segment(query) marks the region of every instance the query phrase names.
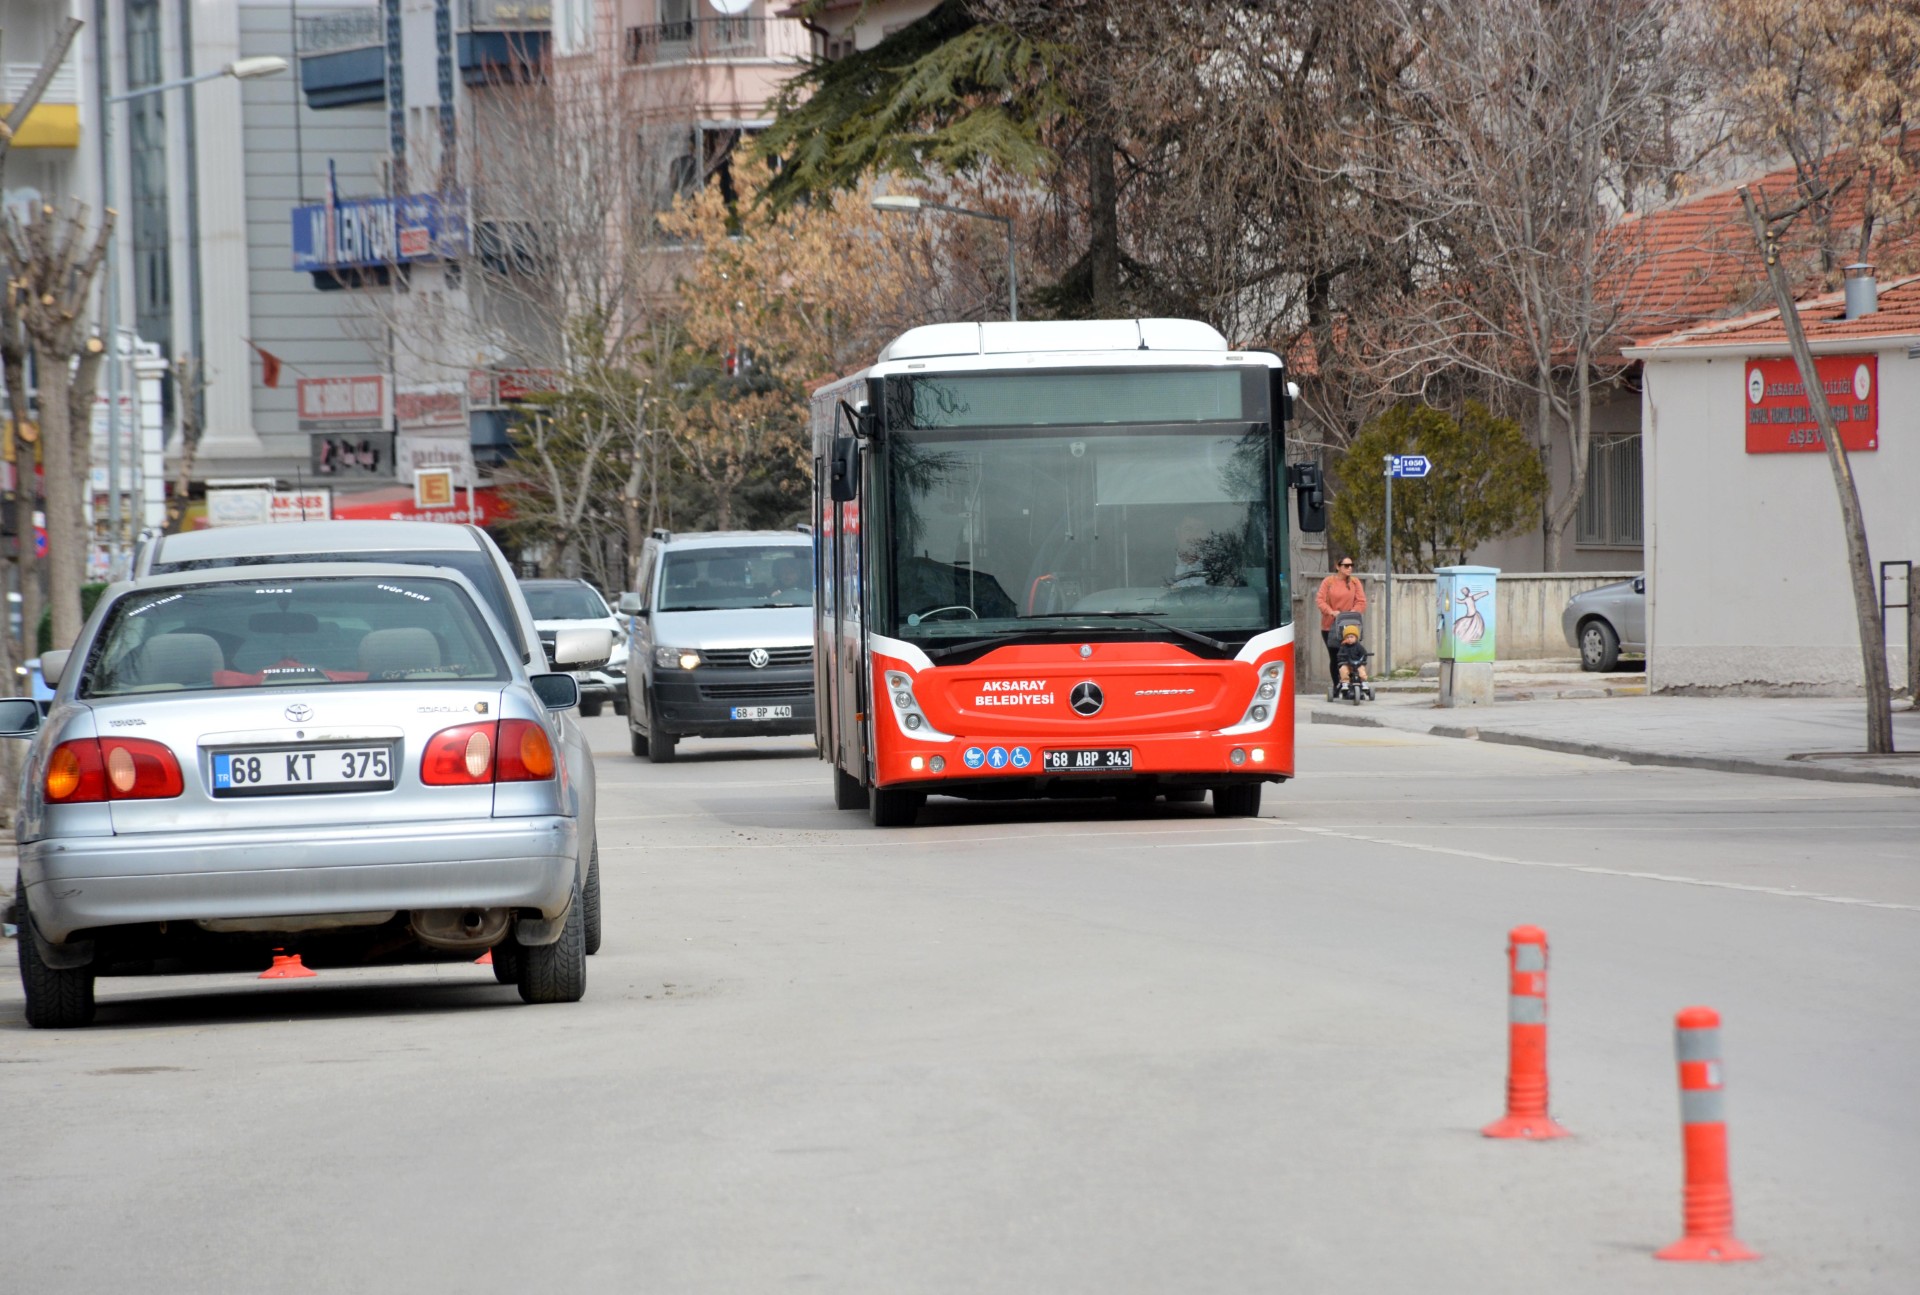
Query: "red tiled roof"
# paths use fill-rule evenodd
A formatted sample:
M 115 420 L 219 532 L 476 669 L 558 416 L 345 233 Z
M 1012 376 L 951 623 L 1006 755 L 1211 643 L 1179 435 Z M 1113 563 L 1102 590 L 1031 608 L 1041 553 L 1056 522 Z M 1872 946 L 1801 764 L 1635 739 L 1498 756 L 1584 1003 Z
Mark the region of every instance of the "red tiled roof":
M 1920 274 L 1887 282 L 1880 285 L 1877 311 L 1851 319 L 1844 318 L 1844 292 L 1827 294 L 1797 303 L 1797 312 L 1809 342 L 1920 336 Z M 1665 350 L 1696 347 L 1784 345 L 1787 335 L 1778 308 L 1693 327 L 1646 343 L 1649 347 Z
M 1623 252 L 1623 269 L 1608 289 L 1623 305 L 1622 335 L 1646 342 L 1703 321 L 1751 312 L 1768 299 L 1764 268 L 1736 188 L 1731 186 L 1652 212 L 1626 217 L 1609 232 Z M 1811 217 L 1803 214 L 1793 225 L 1783 251 L 1797 295 L 1830 285 L 1820 264 Z M 1920 230 L 1910 222 L 1878 225 L 1869 256 L 1885 270 L 1910 269 L 1920 252 Z M 1840 246 L 1857 240 L 1864 191 L 1856 184 L 1839 196 L 1831 226 Z M 1779 203 L 1794 194 L 1795 174 L 1790 166 L 1747 181 L 1756 193 Z M 1916 181 L 1910 176 L 1901 187 L 1908 190 Z

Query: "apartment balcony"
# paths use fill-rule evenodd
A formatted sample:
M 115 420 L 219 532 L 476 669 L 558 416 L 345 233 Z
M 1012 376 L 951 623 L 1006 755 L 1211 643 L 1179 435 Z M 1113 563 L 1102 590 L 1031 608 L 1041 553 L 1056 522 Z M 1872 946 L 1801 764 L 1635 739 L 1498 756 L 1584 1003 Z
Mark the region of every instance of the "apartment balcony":
M 301 82 L 309 107 L 319 109 L 386 101 L 386 33 L 382 12 L 377 6 L 301 16 L 296 38 Z M 551 7 L 543 0 L 461 0 L 458 7 L 453 58 L 465 84 L 472 86 L 538 79 L 543 76 L 550 34 Z M 430 66 L 412 72 L 431 81 L 435 70 Z
M 811 55 L 806 30 L 795 20 L 749 14 L 734 16 L 710 15 L 631 26 L 625 29 L 624 58 L 629 65 L 656 66 L 751 60 L 801 60 Z
M 81 136 L 78 82 L 73 63 L 70 57 L 56 72 L 33 111 L 16 127 L 11 147 L 21 149 L 72 149 L 78 146 Z M 38 64 L 8 63 L 0 70 L 0 98 L 9 112 L 38 72 Z
M 309 108 L 323 109 L 386 101 L 385 35 L 380 9 L 368 7 L 301 16 L 296 31 L 296 52 L 302 89 Z

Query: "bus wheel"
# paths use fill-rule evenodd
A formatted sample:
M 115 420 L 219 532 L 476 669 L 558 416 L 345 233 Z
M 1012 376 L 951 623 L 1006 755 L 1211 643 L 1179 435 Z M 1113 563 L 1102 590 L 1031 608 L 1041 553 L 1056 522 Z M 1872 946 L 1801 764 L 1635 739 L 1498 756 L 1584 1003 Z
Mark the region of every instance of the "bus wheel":
M 1217 816 L 1226 817 L 1253 817 L 1258 815 L 1261 800 L 1262 784 L 1255 783 L 1214 788 L 1212 793 L 1214 809 Z
M 837 810 L 856 810 L 868 808 L 869 800 L 867 790 L 857 778 L 841 769 L 836 765 L 834 769 L 834 805 Z
M 868 792 L 871 820 L 877 828 L 905 827 L 913 825 L 925 800 L 924 794 L 901 790 L 882 789 L 875 787 Z

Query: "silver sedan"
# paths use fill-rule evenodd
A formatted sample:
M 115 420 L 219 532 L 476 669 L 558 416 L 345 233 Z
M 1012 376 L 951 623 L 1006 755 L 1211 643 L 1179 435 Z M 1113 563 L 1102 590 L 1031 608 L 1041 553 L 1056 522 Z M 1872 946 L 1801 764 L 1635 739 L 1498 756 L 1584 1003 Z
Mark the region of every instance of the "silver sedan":
M 1563 630 L 1570 645 L 1579 651 L 1583 671 L 1613 671 L 1623 653 L 1643 656 L 1647 649 L 1646 622 L 1646 579 L 1644 575 L 1588 590 L 1572 596 L 1563 612 Z
M 454 570 L 355 563 L 205 571 L 148 578 L 107 591 L 71 652 L 45 656 L 53 701 L 0 700 L 0 733 L 32 739 L 18 817 L 20 962 L 30 1025 L 78 1026 L 92 1019 L 96 975 L 262 968 L 276 955 L 329 966 L 470 959 L 491 948 L 496 975 L 530 1002 L 576 1001 L 585 991 L 583 834 L 566 785 L 558 715 L 577 703 L 577 685 L 567 674 L 528 675 L 472 584 Z

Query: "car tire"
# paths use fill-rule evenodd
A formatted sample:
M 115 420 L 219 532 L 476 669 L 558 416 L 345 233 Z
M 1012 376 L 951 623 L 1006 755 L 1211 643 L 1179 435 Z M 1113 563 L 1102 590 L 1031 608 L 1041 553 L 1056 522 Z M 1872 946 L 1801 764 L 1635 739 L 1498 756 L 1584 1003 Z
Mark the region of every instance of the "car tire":
M 1612 627 L 1605 620 L 1593 619 L 1584 623 L 1580 630 L 1581 663 L 1583 670 L 1590 672 L 1609 672 L 1617 667 L 1619 660 L 1619 639 Z
M 646 740 L 648 745 L 648 757 L 655 765 L 675 762 L 677 736 L 656 726 L 651 732 Z
M 834 805 L 837 810 L 862 810 L 868 807 L 869 799 L 868 792 L 859 779 L 836 766 L 834 772 Z
M 924 793 L 875 787 L 869 790 L 869 813 L 874 826 L 882 828 L 908 827 L 914 824 L 926 798 Z
M 582 717 L 589 718 L 600 716 L 604 702 L 600 699 L 588 700 L 583 698 L 579 703 L 579 712 Z
M 1258 783 L 1213 788 L 1212 794 L 1215 813 L 1221 817 L 1256 817 L 1259 811 L 1263 785 Z
M 559 940 L 544 946 L 520 946 L 518 988 L 522 1000 L 531 1004 L 575 1002 L 583 998 L 586 988 L 585 907 L 580 890 L 576 884 Z
M 582 893 L 584 908 L 584 930 L 585 952 L 590 956 L 598 952 L 602 943 L 602 914 L 600 869 L 596 840 L 589 862 L 585 887 Z
M 506 938 L 492 948 L 492 970 L 497 982 L 504 984 L 518 984 L 522 950 L 510 931 Z
M 632 755 L 638 758 L 645 758 L 649 756 L 650 748 L 647 736 L 629 724 L 630 748 Z
M 612 703 L 614 712 L 617 716 L 626 717 L 629 712 L 629 707 L 628 703 L 623 696 L 614 698 Z
M 53 968 L 44 963 L 39 950 L 39 941 L 21 881 L 16 880 L 16 889 L 19 917 L 18 959 L 25 1000 L 25 1017 L 30 1027 L 44 1029 L 78 1028 L 90 1024 L 95 1014 L 95 972 L 91 966 L 72 969 Z

